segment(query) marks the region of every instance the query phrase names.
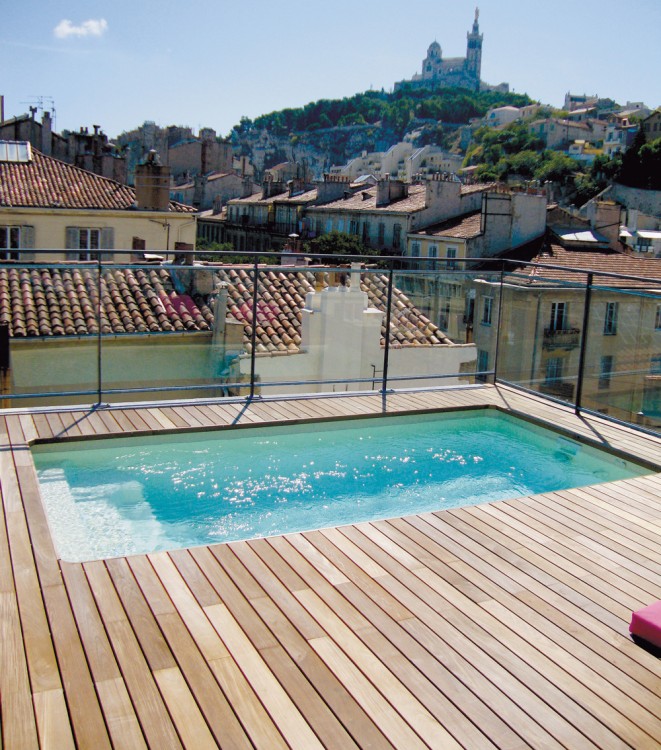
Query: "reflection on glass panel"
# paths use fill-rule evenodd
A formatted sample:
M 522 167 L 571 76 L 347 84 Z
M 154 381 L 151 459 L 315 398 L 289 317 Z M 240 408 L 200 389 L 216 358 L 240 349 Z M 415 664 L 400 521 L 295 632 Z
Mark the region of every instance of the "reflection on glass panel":
M 545 269 L 543 275 L 533 272 L 533 267 L 523 267 L 514 271 L 505 273 L 499 322 L 497 371 L 499 379 L 526 387 L 552 397 L 572 403 L 576 396 L 581 339 L 581 330 L 585 300 L 585 285 L 579 282 L 573 283 L 555 278 L 553 269 Z
M 496 327 L 492 329 L 490 321 L 497 320 L 499 302 L 499 274 L 486 271 L 479 273 L 469 271 L 467 262 L 428 260 L 396 271 L 393 285 L 417 313 L 416 336 L 406 345 L 391 331 L 391 349 L 404 348 L 400 357 L 398 377 L 403 379 L 393 387 L 420 387 L 447 386 L 474 382 L 480 356 L 483 362 L 495 363 L 495 356 L 488 357 L 490 351 L 495 350 Z
M 214 314 L 218 297 L 219 280 L 216 272 L 210 268 L 179 263 L 159 263 L 123 265 L 117 263 L 103 267 L 101 284 L 104 331 L 113 335 L 103 336 L 101 368 L 104 400 L 110 402 L 221 396 L 227 393 L 222 375 L 224 364 L 214 337 L 216 328 Z
M 3 373 L 3 407 L 58 405 L 73 403 L 94 403 L 97 399 L 98 385 L 99 333 L 103 328 L 103 319 L 99 319 L 99 279 L 96 267 L 61 264 L 53 267 L 9 265 L 0 264 L 0 321 L 7 323 L 8 344 L 5 361 L 9 368 Z
M 633 289 L 618 291 L 614 289 L 595 286 L 592 291 L 589 322 L 585 350 L 585 364 L 583 377 L 581 406 L 614 418 L 655 427 L 661 426 L 661 414 L 658 395 L 661 378 L 655 373 L 661 353 L 661 335 L 656 328 L 658 292 L 647 293 Z
M 266 395 L 341 392 L 375 390 L 381 387 L 384 354 L 382 329 L 387 298 L 387 277 L 381 272 L 361 269 L 361 264 L 326 266 L 306 266 L 294 269 L 262 270 L 260 276 L 255 367 L 258 393 Z

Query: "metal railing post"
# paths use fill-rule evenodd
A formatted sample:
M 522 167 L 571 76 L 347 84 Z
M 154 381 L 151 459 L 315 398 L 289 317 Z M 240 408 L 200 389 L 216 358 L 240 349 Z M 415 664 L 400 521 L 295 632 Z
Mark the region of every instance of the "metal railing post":
M 497 381 L 500 336 L 500 324 L 502 317 L 503 295 L 505 260 L 501 260 L 499 297 L 498 304 L 498 312 L 495 331 L 495 344 L 493 368 L 494 385 Z
M 258 256 L 255 255 L 253 275 L 254 275 L 253 284 L 252 313 L 251 348 L 250 388 L 250 393 L 249 398 L 253 400 L 255 393 L 256 349 L 256 338 L 258 295 L 258 283 L 259 279 Z
M 101 406 L 102 400 L 102 327 L 101 323 L 102 303 L 101 274 L 101 255 L 99 251 L 97 255 L 97 292 L 98 296 L 97 309 L 97 322 L 98 328 L 97 351 L 97 406 Z
M 588 333 L 588 329 L 593 279 L 593 272 L 587 273 L 587 282 L 585 296 L 583 318 L 583 324 L 580 349 L 575 404 L 575 413 L 578 415 L 581 409 L 582 393 Z
M 386 393 L 387 388 L 389 353 L 390 324 L 391 322 L 392 298 L 394 269 L 394 262 L 392 259 L 390 263 L 388 283 L 386 317 L 385 326 L 383 372 L 381 393 Z

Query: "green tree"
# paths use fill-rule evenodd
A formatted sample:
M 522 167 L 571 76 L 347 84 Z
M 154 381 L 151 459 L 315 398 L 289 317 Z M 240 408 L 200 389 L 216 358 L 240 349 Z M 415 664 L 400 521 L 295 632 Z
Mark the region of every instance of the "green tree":
M 577 172 L 580 170 L 579 163 L 562 152 L 550 150 L 546 150 L 543 154 L 540 162 L 534 172 L 534 177 L 541 182 L 549 181 L 559 183 L 564 183 Z
M 643 130 L 639 128 L 631 145 L 623 154 L 621 167 L 617 179 L 623 184 L 632 187 L 644 187 L 645 178 L 643 165 L 641 158 L 641 151 L 646 144 L 646 137 Z
M 351 234 L 335 231 L 321 235 L 304 244 L 304 253 L 312 255 L 340 255 L 344 256 L 353 255 L 377 255 L 378 251 L 372 248 L 366 247 L 362 242 L 359 237 Z

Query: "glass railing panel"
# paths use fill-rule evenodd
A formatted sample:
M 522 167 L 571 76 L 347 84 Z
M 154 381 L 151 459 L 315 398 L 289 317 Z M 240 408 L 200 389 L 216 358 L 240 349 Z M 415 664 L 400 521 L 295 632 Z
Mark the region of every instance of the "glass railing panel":
M 585 274 L 559 273 L 553 269 L 526 266 L 504 272 L 499 326 L 497 374 L 498 380 L 515 384 L 568 403 L 575 403 L 577 389 L 585 298 Z
M 264 396 L 373 391 L 381 387 L 383 353 L 381 329 L 383 314 L 377 311 L 376 304 L 382 306 L 384 291 L 382 275 L 356 264 L 338 262 L 325 258 L 322 263 L 260 268 L 255 338 L 255 394 Z M 249 361 L 241 365 L 247 370 Z
M 103 402 L 113 403 L 151 400 L 204 399 L 242 395 L 245 386 L 234 360 L 246 355 L 245 339 L 249 339 L 250 321 L 244 306 L 243 313 L 233 317 L 229 311 L 237 302 L 227 291 L 241 286 L 241 279 L 246 275 L 244 268 L 197 262 L 190 256 L 185 262 L 129 263 L 116 262 L 103 267 L 101 286 L 104 313 L 110 335 L 103 338 L 101 369 Z
M 452 262 L 413 260 L 397 270 L 394 275 L 393 312 L 390 330 L 389 365 L 389 383 L 391 387 L 432 387 L 462 385 L 490 381 L 495 362 L 497 319 L 499 303 L 499 273 L 483 270 L 478 272 L 471 269 L 476 265 L 465 261 Z
M 661 430 L 661 294 L 656 290 L 636 289 L 645 283 L 638 280 L 631 282 L 633 288 L 624 290 L 608 285 L 608 280 L 597 278 L 591 292 L 589 321 L 585 347 L 585 362 L 581 386 L 581 407 L 624 421 L 642 425 L 657 430 Z
M 2 401 L 2 408 L 19 408 L 74 404 L 94 404 L 98 399 L 99 333 L 103 331 L 103 319 L 99 317 L 99 279 L 96 264 L 74 264 L 37 262 L 23 265 L 14 263 L 0 263 L 0 336 L 2 342 Z

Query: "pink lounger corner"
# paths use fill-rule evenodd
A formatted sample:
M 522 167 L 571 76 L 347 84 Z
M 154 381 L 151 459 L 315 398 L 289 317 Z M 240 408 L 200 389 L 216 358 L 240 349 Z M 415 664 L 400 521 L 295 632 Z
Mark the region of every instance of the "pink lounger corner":
M 648 606 L 633 613 L 629 629 L 631 634 L 642 639 L 661 649 L 661 601 L 658 601 Z

